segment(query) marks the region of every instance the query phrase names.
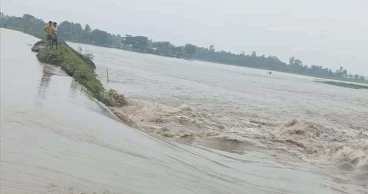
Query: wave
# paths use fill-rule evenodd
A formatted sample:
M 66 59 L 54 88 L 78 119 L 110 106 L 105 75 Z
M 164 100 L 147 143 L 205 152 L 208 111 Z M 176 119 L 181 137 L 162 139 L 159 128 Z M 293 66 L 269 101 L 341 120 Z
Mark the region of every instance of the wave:
M 273 139 L 277 141 L 285 144 L 285 150 L 292 148 L 293 151 L 297 150 L 300 157 L 306 160 L 320 163 L 329 164 L 333 163 L 338 165 L 347 164 L 351 166 L 351 170 L 361 169 L 368 165 L 368 138 L 367 131 L 364 132 L 346 128 L 328 127 L 324 125 L 308 121 L 292 119 L 294 120 L 286 123 L 282 126 L 273 130 Z
M 299 119 L 292 119 L 286 122 L 271 122 L 267 120 L 256 117 L 243 117 L 236 114 L 229 114 L 229 111 L 222 111 L 199 109 L 186 105 L 174 106 L 170 106 L 160 103 L 135 99 L 130 99 L 127 106 L 120 108 L 111 108 L 111 111 L 120 118 L 124 122 L 149 134 L 163 137 L 184 139 L 207 138 L 217 138 L 226 141 L 233 141 L 250 144 L 263 148 L 283 150 L 307 161 L 325 164 L 335 164 L 346 170 L 362 170 L 368 172 L 368 130 L 365 128 L 351 128 L 331 126 L 329 123 L 320 123 Z

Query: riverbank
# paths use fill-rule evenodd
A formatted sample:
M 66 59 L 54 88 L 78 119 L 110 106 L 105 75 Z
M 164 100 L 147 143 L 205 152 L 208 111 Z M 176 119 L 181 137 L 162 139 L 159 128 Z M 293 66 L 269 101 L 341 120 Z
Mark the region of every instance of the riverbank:
M 258 55 L 255 51 L 247 55 L 216 50 L 212 44 L 210 48 L 188 44 L 176 46 L 166 41 L 154 41 L 147 37 L 141 36 L 128 36 L 124 37 L 99 30 L 104 36 L 91 36 L 92 28 L 84 32 L 78 23 L 71 23 L 66 21 L 59 24 L 59 33 L 60 37 L 68 41 L 99 46 L 109 48 L 113 48 L 130 51 L 174 58 L 191 59 L 229 65 L 274 71 L 320 78 L 361 83 L 368 83 L 366 75 L 353 75 L 343 68 L 335 70 L 311 64 L 307 65 L 298 59 L 291 57 L 289 62 L 283 61 L 275 56 Z M 44 37 L 43 27 L 45 22 L 31 15 L 25 14 L 26 17 L 18 18 L 9 16 L 0 18 L 0 23 L 3 27 L 20 31 L 33 35 L 40 38 Z M 71 36 L 70 31 L 74 31 L 80 36 Z M 19 19 L 24 22 L 18 22 Z
M 327 84 L 340 87 L 355 89 L 368 89 L 368 85 L 359 84 L 343 82 L 334 81 L 320 80 L 316 80 L 315 82 L 326 84 Z
M 59 66 L 65 71 L 65 73 L 72 77 L 87 90 L 90 95 L 103 103 L 107 106 L 121 107 L 126 104 L 125 99 L 123 95 L 119 94 L 114 90 L 108 90 L 107 92 L 99 80 L 98 80 L 94 70 L 96 67 L 92 60 L 80 53 L 71 48 L 67 43 L 63 42 L 59 43 L 58 48 L 50 48 L 46 47 L 46 43 L 43 41 L 39 41 L 35 43 L 31 50 L 37 53 L 37 59 L 41 62 L 48 64 Z

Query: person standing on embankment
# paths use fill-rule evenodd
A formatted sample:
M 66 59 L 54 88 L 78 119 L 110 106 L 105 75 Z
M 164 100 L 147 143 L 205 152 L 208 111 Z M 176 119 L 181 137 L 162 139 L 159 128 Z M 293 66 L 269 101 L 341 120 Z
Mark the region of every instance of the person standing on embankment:
M 52 46 L 53 48 L 54 44 L 57 50 L 58 44 L 57 29 L 57 23 L 55 22 L 53 23 L 54 27 L 54 33 L 53 34 L 51 48 Z
M 44 29 L 47 34 L 46 43 L 46 45 L 50 47 L 51 49 L 52 47 L 52 39 L 55 32 L 55 30 L 53 26 L 52 25 L 52 21 L 49 21 L 47 26 Z

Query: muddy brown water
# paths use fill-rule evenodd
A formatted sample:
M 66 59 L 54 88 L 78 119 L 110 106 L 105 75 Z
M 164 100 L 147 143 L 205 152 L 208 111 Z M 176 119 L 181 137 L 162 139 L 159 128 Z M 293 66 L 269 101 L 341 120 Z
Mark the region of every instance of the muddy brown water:
M 213 149 L 200 146 L 159 140 L 127 126 L 118 121 L 108 110 L 86 94 L 80 86 L 56 67 L 42 64 L 37 61 L 34 53 L 30 52 L 30 44 L 35 43 L 37 39 L 19 32 L 1 29 L 1 144 L 0 189 L 1 193 L 97 193 L 168 193 L 240 193 L 366 193 L 366 188 L 331 178 L 328 174 L 320 173 L 306 165 L 290 165 L 277 161 L 272 154 L 255 150 L 248 150 L 241 153 L 226 151 L 236 149 L 236 145 L 225 143 L 223 147 L 220 142 L 211 142 L 217 146 L 225 149 Z

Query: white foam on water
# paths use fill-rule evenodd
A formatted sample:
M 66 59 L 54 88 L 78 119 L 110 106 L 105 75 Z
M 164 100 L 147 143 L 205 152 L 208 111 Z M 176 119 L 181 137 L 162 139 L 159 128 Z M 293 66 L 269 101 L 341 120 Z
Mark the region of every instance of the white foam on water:
M 251 118 L 237 117 L 233 115 L 226 116 L 220 113 L 213 112 L 206 110 L 200 110 L 196 108 L 185 105 L 174 107 L 163 104 L 155 103 L 148 101 L 134 99 L 129 101 L 129 105 L 119 109 L 113 107 L 112 111 L 125 121 L 125 122 L 138 128 L 149 134 L 172 138 L 217 138 L 228 141 L 235 141 L 249 143 L 263 148 L 283 150 L 299 157 L 307 161 L 325 164 L 340 164 L 347 163 L 351 165 L 351 170 L 363 169 L 368 163 L 368 130 L 364 129 L 358 130 L 324 126 L 324 125 L 304 120 L 295 119 L 285 122 L 269 122 L 261 119 Z
M 190 61 L 135 53 L 83 45 L 90 52 L 94 54 L 97 67 L 96 71 L 102 81 L 106 76 L 106 69 L 109 70 L 110 83 L 104 83 L 106 88 L 112 88 L 125 95 L 129 101 L 129 105 L 120 109 L 112 108 L 114 113 L 127 123 L 149 134 L 180 140 L 212 139 L 249 144 L 271 150 L 281 150 L 306 161 L 324 165 L 329 164 L 342 170 L 358 175 L 366 181 L 368 149 L 368 91 L 344 88 L 313 82 L 314 78 L 275 72 L 270 76 L 266 71 L 197 61 Z

